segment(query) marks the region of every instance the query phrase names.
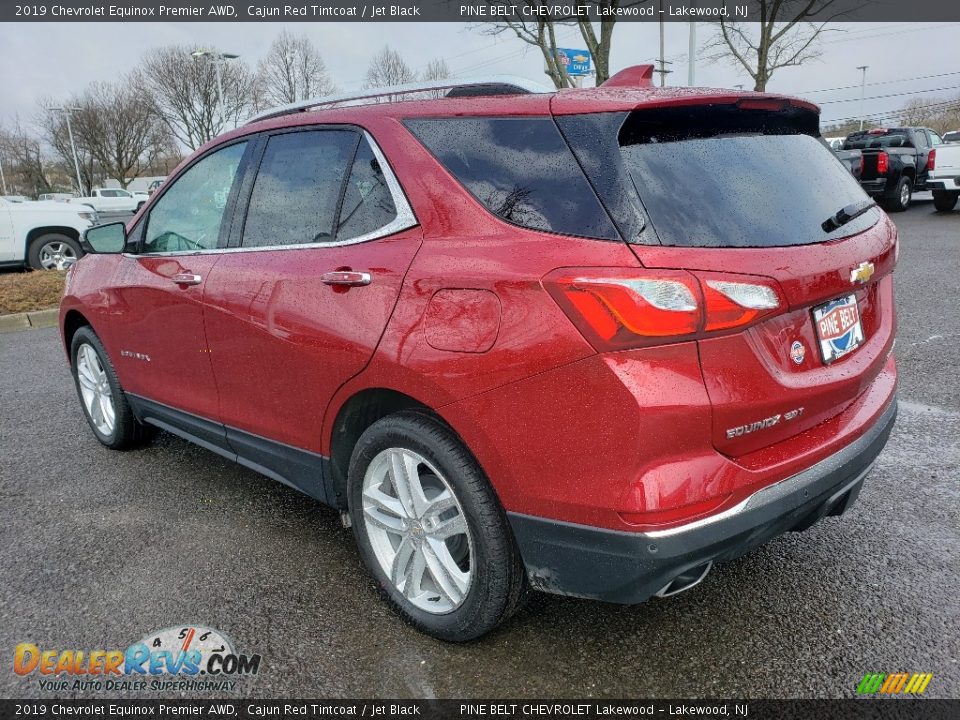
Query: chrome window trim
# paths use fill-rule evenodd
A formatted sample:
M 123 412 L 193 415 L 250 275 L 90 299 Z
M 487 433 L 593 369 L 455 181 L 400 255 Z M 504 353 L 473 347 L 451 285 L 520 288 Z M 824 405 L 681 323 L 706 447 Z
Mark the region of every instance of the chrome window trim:
M 313 243 L 285 244 L 252 247 L 216 248 L 199 250 L 140 253 L 122 253 L 124 257 L 157 257 L 186 256 L 243 252 L 254 252 L 339 247 L 368 242 L 386 237 L 418 225 L 416 217 L 402 188 L 385 156 L 374 139 L 366 130 L 362 130 L 363 137 L 369 145 L 384 174 L 385 181 L 390 192 L 397 212 L 396 217 L 389 223 L 369 233 L 345 240 Z

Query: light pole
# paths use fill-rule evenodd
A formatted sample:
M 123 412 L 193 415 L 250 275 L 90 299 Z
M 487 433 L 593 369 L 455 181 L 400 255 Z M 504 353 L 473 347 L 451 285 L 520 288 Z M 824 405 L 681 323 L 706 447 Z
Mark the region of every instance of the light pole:
M 862 71 L 862 77 L 860 101 L 860 117 L 859 130 L 863 131 L 864 121 L 864 103 L 865 87 L 866 71 L 869 66 L 865 65 L 856 67 Z
M 50 110 L 65 112 L 69 138 L 74 162 L 78 187 L 78 191 L 81 197 L 85 195 L 84 187 L 82 182 L 77 152 L 71 125 L 71 113 L 80 110 L 80 108 L 68 107 L 55 107 Z
M 688 86 L 692 88 L 695 84 L 696 41 L 696 22 L 689 22 L 689 29 L 688 54 Z M 696 2 L 691 2 L 692 7 L 696 6 Z
M 224 102 L 224 98 L 221 63 L 230 60 L 239 58 L 239 54 L 227 53 L 222 53 L 218 51 L 207 49 L 199 49 L 192 52 L 191 57 L 196 58 L 207 57 L 211 58 L 215 66 L 218 96 L 217 101 L 223 111 Z

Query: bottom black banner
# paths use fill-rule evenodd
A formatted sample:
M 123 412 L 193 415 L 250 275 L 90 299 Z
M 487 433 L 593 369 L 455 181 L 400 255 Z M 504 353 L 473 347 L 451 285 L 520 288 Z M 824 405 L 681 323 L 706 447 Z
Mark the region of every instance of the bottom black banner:
M 809 720 L 823 718 L 879 719 L 894 718 L 940 719 L 960 717 L 960 700 L 855 699 L 845 700 L 731 700 L 727 701 L 643 700 L 292 700 L 118 700 L 0 700 L 0 718 L 28 718 L 38 720 L 49 718 L 127 718 L 131 717 L 260 720 L 267 718 L 425 718 L 431 720 L 510 718 L 541 720 L 548 718 L 581 718 L 585 720 L 624 718 L 740 718 Z

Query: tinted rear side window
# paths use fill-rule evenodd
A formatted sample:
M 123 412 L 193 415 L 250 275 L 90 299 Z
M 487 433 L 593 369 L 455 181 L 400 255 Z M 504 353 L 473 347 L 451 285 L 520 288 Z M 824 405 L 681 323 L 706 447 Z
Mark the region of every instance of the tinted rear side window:
M 337 239 L 342 240 L 357 238 L 373 232 L 393 221 L 397 214 L 396 208 L 382 169 L 368 143 L 364 139 L 357 151 L 345 192 L 338 222 Z
M 448 170 L 489 210 L 506 221 L 523 227 L 568 235 L 617 240 L 618 234 L 551 118 L 533 118 L 453 118 L 406 121 L 406 125 Z
M 612 208 L 610 195 L 636 194 L 660 243 L 672 246 L 707 247 L 772 247 L 815 243 L 859 233 L 879 220 L 879 211 L 872 210 L 829 234 L 821 225 L 843 207 L 868 199 L 859 184 L 818 138 L 797 128 L 816 133 L 816 121 L 791 115 L 793 109 L 783 114 L 741 110 L 730 108 L 690 108 L 673 111 L 638 111 L 624 118 L 618 131 L 611 132 L 619 151 L 606 153 L 607 163 L 585 162 L 598 189 Z M 615 186 L 604 179 L 617 177 Z
M 336 217 L 345 177 L 360 139 L 358 134 L 352 131 L 321 130 L 292 132 L 270 137 L 262 159 L 250 199 L 242 243 L 244 247 L 258 247 L 329 242 L 334 239 Z

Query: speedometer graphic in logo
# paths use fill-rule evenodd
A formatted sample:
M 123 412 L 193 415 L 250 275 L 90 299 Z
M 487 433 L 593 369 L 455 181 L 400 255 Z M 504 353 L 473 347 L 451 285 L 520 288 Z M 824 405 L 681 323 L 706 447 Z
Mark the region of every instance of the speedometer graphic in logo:
M 233 643 L 218 630 L 200 625 L 174 626 L 146 635 L 141 641 L 151 652 L 160 651 L 166 651 L 176 654 L 180 653 L 199 652 L 203 662 L 196 663 L 202 667 L 213 653 L 225 656 L 235 654 Z

